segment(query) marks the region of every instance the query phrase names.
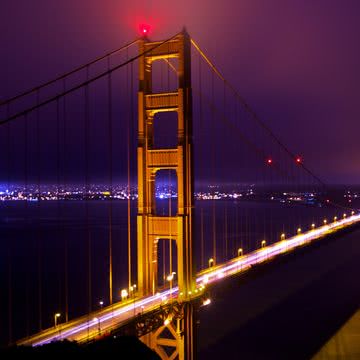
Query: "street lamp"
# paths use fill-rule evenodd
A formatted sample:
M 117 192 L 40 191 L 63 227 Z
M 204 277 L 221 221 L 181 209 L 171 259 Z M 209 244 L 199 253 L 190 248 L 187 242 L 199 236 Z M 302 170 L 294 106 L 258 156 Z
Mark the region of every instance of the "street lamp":
M 240 248 L 238 250 L 238 257 L 242 256 L 243 254 L 243 250 L 244 249 Z
M 281 240 L 285 240 L 285 233 L 282 233 L 281 236 Z
M 337 220 L 337 216 L 334 217 L 334 222 L 338 221 Z
M 57 325 L 57 319 L 62 315 L 59 313 L 55 313 L 54 316 L 54 326 L 56 329 Z
M 315 223 L 312 223 L 311 226 L 312 229 L 316 228 L 315 227 Z
M 261 242 L 261 246 L 262 248 L 266 246 L 266 240 L 262 240 Z
M 327 219 L 323 219 L 325 220 L 323 222 L 325 226 L 327 223 Z
M 100 320 L 101 319 L 96 317 L 94 318 L 93 319 L 93 320 L 95 323 L 98 322 L 98 332 L 100 336 L 101 334 Z
M 302 233 L 301 232 L 301 228 L 298 228 L 297 231 L 298 234 Z
M 345 212 L 343 215 L 343 218 L 346 218 L 347 214 Z
M 209 264 L 209 268 L 213 266 L 214 264 L 214 259 L 212 258 L 210 258 L 208 262 Z
M 128 296 L 128 291 L 126 289 L 122 289 L 121 292 L 121 299 L 123 300 L 127 298 Z
M 104 303 L 101 299 L 99 302 L 100 308 L 101 310 L 102 308 Z

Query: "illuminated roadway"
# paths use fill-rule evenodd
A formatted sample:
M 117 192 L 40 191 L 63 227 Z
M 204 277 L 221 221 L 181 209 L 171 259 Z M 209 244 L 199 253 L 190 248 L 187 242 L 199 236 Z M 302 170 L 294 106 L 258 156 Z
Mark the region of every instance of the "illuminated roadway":
M 102 335 L 109 333 L 113 328 L 117 328 L 123 323 L 129 320 L 136 314 L 148 312 L 157 308 L 161 305 L 176 298 L 181 301 L 181 294 L 178 298 L 178 287 L 173 287 L 151 296 L 140 298 L 131 299 L 113 304 L 100 310 L 68 322 L 45 330 L 35 335 L 25 339 L 20 340 L 17 344 L 38 346 L 56 340 L 64 339 L 75 340 L 80 342 Z M 242 255 L 222 264 L 211 267 L 198 273 L 196 279 L 197 288 L 191 296 L 195 298 L 202 294 L 204 288 L 208 284 L 214 283 L 222 279 L 247 270 L 252 266 L 261 263 L 293 249 L 335 232 L 343 228 L 351 225 L 360 222 L 360 214 L 356 214 L 311 230 L 262 248 L 245 255 Z

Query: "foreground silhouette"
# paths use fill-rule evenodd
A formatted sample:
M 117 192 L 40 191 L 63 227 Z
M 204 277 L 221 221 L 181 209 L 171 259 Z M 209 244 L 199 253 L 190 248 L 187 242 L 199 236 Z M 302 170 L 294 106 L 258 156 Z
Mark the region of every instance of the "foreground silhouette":
M 67 354 L 81 356 L 97 354 L 108 354 L 115 355 L 119 359 L 143 359 L 156 360 L 160 359 L 159 356 L 145 345 L 138 339 L 132 336 L 125 336 L 117 337 L 109 336 L 92 343 L 84 345 L 81 345 L 76 342 L 65 340 L 58 342 L 54 342 L 41 346 L 36 347 L 24 346 L 15 346 L 0 350 L 0 356 L 2 359 L 4 355 L 21 357 L 22 355 L 27 357 L 33 355 L 46 355 Z

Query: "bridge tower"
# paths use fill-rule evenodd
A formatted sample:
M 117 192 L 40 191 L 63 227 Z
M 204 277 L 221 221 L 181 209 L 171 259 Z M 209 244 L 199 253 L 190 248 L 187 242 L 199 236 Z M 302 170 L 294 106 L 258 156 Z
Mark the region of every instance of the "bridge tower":
M 188 301 L 195 288 L 195 276 L 193 254 L 193 191 L 192 116 L 191 63 L 191 44 L 189 35 L 184 31 L 167 42 L 150 42 L 144 37 L 140 42 L 140 52 L 139 69 L 138 118 L 138 182 L 137 255 L 138 287 L 140 295 L 144 296 L 157 293 L 158 283 L 158 243 L 160 239 L 176 242 L 177 252 L 177 273 L 180 301 Z M 142 339 L 147 345 L 156 350 L 163 359 L 167 358 L 166 353 L 160 345 L 177 348 L 169 358 L 173 358 L 177 353 L 180 359 L 192 359 L 193 326 L 191 303 L 183 307 L 183 316 L 172 321 L 156 331 L 147 335 Z M 155 196 L 155 179 L 157 171 L 165 169 L 174 169 L 177 175 L 178 203 L 177 213 L 174 217 L 156 215 Z M 152 64 L 156 61 L 168 61 L 172 58 L 178 58 L 178 90 L 173 92 L 157 93 L 152 92 Z M 177 125 L 177 147 L 170 149 L 154 149 L 154 121 L 156 121 L 156 114 L 161 112 L 176 112 L 178 118 Z M 164 335 L 164 328 L 168 328 L 165 333 L 171 334 L 170 338 Z

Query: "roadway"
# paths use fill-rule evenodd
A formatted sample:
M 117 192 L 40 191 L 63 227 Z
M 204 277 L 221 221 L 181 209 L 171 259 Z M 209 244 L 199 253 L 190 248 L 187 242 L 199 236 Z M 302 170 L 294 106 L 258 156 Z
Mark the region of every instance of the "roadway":
M 87 315 L 45 330 L 30 337 L 23 339 L 18 342 L 19 345 L 28 345 L 37 346 L 61 339 L 75 340 L 80 342 L 88 340 L 103 334 L 110 333 L 112 329 L 117 328 L 139 313 L 145 314 L 176 298 L 181 302 L 181 297 L 178 293 L 178 287 L 173 287 L 153 295 L 141 298 L 134 298 L 119 302 Z M 195 298 L 202 294 L 204 289 L 211 284 L 215 284 L 223 279 L 248 270 L 254 265 L 262 263 L 296 248 L 310 243 L 344 228 L 360 222 L 360 214 L 355 214 L 344 218 L 289 238 L 261 248 L 248 254 L 241 255 L 225 263 L 219 265 L 213 266 L 198 273 L 196 277 L 196 289 L 191 297 Z

